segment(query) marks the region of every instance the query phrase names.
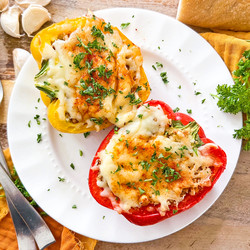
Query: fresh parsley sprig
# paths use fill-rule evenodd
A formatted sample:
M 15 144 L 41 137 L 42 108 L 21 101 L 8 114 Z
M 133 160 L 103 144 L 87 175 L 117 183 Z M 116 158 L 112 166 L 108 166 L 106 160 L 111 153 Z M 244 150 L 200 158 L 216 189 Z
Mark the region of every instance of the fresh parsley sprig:
M 225 84 L 217 86 L 217 94 L 218 100 L 217 104 L 220 109 L 225 112 L 235 114 L 239 112 L 242 112 L 247 115 L 242 128 L 238 130 L 235 130 L 235 134 L 233 134 L 233 137 L 239 139 L 243 139 L 247 141 L 244 147 L 245 150 L 250 150 L 250 87 L 250 50 L 248 50 L 243 53 L 243 58 L 241 58 L 238 64 L 238 69 L 233 72 L 234 78 L 234 85 L 229 85 Z

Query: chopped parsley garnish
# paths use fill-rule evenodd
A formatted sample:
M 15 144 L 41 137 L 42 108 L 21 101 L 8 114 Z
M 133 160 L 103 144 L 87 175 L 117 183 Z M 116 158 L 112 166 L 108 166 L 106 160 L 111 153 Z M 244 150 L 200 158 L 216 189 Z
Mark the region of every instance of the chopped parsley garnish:
M 80 65 L 82 61 L 86 55 L 86 53 L 80 52 L 79 54 L 74 57 L 73 62 L 75 66 L 75 68 L 77 68 L 81 70 L 84 69 L 84 68 L 85 67 Z
M 107 47 L 103 46 L 95 39 L 93 42 L 89 42 L 87 46 L 89 50 L 91 48 L 96 50 L 100 52 L 102 50 L 107 50 Z
M 87 47 L 77 35 L 77 39 L 79 42 L 79 44 L 75 45 L 79 47 L 84 47 L 84 48 L 87 52 L 87 53 L 91 55 L 92 53 L 88 46 Z
M 14 183 L 15 185 L 23 195 L 24 197 L 29 198 L 30 196 L 26 189 L 25 188 L 20 180 L 21 179 L 16 178 L 18 179 L 15 179 Z
M 118 131 L 119 129 L 116 125 L 114 128 L 114 134 L 118 134 Z
M 113 41 L 112 43 L 113 47 L 118 48 L 119 48 Z
M 96 26 L 93 26 L 91 30 L 91 35 L 95 37 L 99 37 L 100 38 L 104 41 L 104 35 L 101 30 L 96 28 Z
M 38 134 L 37 135 L 37 143 L 40 143 L 42 140 L 42 134 L 40 133 Z
M 169 151 L 173 148 L 172 147 L 171 145 L 168 149 L 168 147 L 164 147 L 165 151 Z
M 176 214 L 178 211 L 179 210 L 173 210 L 173 214 Z
M 98 125 L 104 124 L 102 123 L 104 122 L 103 118 L 99 117 L 101 118 L 96 118 L 92 117 L 91 119 L 90 117 L 90 120 L 97 124 Z
M 139 118 L 142 119 L 143 115 L 144 114 L 140 114 L 136 116 Z
M 80 80 L 82 89 L 78 92 L 83 96 L 89 96 L 89 102 L 91 105 L 92 101 L 99 99 L 100 101 L 104 99 L 111 94 L 115 92 L 115 90 L 111 88 L 107 89 L 102 85 L 97 82 L 96 82 L 94 78 L 90 77 L 90 78 L 84 81 L 83 79 Z M 108 73 L 106 71 L 105 75 L 110 73 Z M 101 69 L 100 71 L 102 72 Z
M 60 182 L 64 182 L 65 180 L 65 178 L 58 177 L 59 181 Z
M 122 30 L 123 29 L 127 28 L 130 24 L 130 22 L 126 23 L 122 23 L 121 25 Z
M 165 83 L 163 84 L 167 84 L 169 81 L 168 82 L 167 72 L 161 72 L 160 75 L 162 79 L 162 81 Z
M 117 168 L 113 173 L 114 174 L 120 171 L 121 170 L 121 166 L 119 164 Z
M 158 62 L 156 62 L 157 69 L 158 68 L 163 68 L 163 64 Z
M 177 108 L 173 109 L 174 114 L 175 113 L 179 111 L 181 109 L 179 107 L 175 107 Z
M 19 178 L 16 178 L 14 181 L 15 186 L 16 186 L 23 195 L 24 197 L 28 199 L 31 205 L 35 207 L 37 206 L 37 203 L 32 199 L 30 195 L 25 188 Z M 18 175 L 11 175 L 16 177 Z M 3 195 L 2 197 L 4 197 Z
M 141 195 L 145 193 L 145 191 L 139 187 L 138 189 Z
M 40 115 L 37 114 L 34 118 L 36 121 L 39 126 L 41 124 L 40 119 Z
M 114 31 L 113 30 L 111 27 L 111 24 L 108 22 L 104 27 L 104 31 L 107 32 L 111 33 L 112 35 Z
M 31 119 L 28 123 L 28 127 L 31 127 Z
M 180 174 L 172 168 L 171 168 L 165 164 L 161 167 L 162 173 L 165 177 L 165 181 L 168 182 L 172 182 L 181 178 Z
M 160 195 L 160 191 L 158 190 L 153 190 L 155 195 L 158 196 Z
M 138 92 L 142 90 L 142 86 L 138 86 L 135 91 L 136 92 Z
M 151 165 L 151 164 L 146 161 L 142 161 L 138 163 L 140 164 L 138 165 L 141 165 L 144 170 L 145 168 L 147 172 L 148 171 Z
M 71 163 L 70 166 L 74 171 L 75 167 L 73 163 Z
M 207 99 L 204 99 L 200 102 L 203 104 L 206 100 Z
M 191 109 L 187 109 L 187 113 L 190 114 L 192 114 L 192 110 Z
M 112 51 L 110 49 L 109 54 L 106 59 L 110 62 L 111 61 L 111 57 L 114 57 L 114 55 Z
M 83 133 L 84 137 L 87 138 L 90 134 L 90 132 L 87 132 Z
M 201 93 L 202 92 L 195 91 L 194 94 L 196 95 L 200 95 Z
M 135 94 L 129 93 L 129 94 L 124 97 L 126 98 L 130 98 L 130 103 L 128 104 L 133 105 L 137 105 L 143 101 L 139 98 L 136 99 Z
M 81 150 L 79 150 L 79 155 L 82 156 L 83 156 L 83 151 Z
M 73 204 L 72 209 L 76 209 L 77 207 L 78 206 L 74 205 Z
M 108 70 L 105 65 L 101 65 L 97 68 L 96 68 L 98 72 L 98 76 L 101 77 L 105 77 L 103 78 L 109 79 L 110 77 L 113 73 L 113 72 L 112 70 Z

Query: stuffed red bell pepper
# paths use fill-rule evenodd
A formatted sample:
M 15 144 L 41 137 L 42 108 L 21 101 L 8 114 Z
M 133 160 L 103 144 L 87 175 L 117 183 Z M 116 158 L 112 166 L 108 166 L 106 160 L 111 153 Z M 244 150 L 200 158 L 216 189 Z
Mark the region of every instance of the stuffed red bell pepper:
M 94 158 L 89 174 L 89 184 L 90 192 L 97 202 L 106 207 L 115 210 L 123 215 L 131 222 L 141 226 L 154 224 L 190 208 L 200 201 L 212 188 L 226 166 L 226 154 L 222 149 L 205 136 L 203 129 L 188 115 L 180 113 L 174 113 L 168 105 L 160 101 L 152 100 L 138 108 L 136 117 L 119 130 L 115 128 L 108 135 L 101 144 Z

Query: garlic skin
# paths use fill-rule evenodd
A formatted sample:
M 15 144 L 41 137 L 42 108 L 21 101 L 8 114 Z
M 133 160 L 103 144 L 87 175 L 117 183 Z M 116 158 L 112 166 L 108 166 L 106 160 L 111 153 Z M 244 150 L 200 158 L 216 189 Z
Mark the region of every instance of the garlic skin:
M 22 25 L 23 29 L 28 36 L 31 36 L 31 34 L 40 29 L 43 24 L 50 20 L 51 20 L 51 16 L 47 9 L 43 7 L 40 5 L 34 4 L 32 4 L 23 12 L 22 17 Z
M 12 53 L 13 53 L 13 61 L 14 65 L 15 77 L 17 77 L 21 69 L 28 58 L 31 54 L 27 51 L 23 49 L 19 48 L 15 48 Z
M 19 18 L 22 11 L 21 8 L 15 5 L 14 5 L 7 10 L 1 13 L 1 25 L 4 31 L 11 36 L 16 38 L 20 38 L 21 37 L 19 29 Z
M 2 12 L 6 10 L 9 6 L 9 0 L 0 0 L 0 12 Z
M 28 7 L 32 4 L 37 4 L 43 6 L 49 5 L 48 4 L 52 1 L 50 0 L 15 0 L 16 4 L 17 4 L 23 8 L 27 8 Z

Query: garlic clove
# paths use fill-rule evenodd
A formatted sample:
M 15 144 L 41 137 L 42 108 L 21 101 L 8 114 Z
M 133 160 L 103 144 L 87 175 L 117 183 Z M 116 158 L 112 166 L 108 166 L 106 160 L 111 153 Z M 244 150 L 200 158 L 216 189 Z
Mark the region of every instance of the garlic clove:
M 19 18 L 22 11 L 20 7 L 14 5 L 7 10 L 2 13 L 1 16 L 1 25 L 4 31 L 8 34 L 13 37 L 19 38 L 21 37 L 19 29 Z
M 28 34 L 26 35 L 31 36 L 31 34 L 40 29 L 43 24 L 50 20 L 51 20 L 51 16 L 47 9 L 41 6 L 41 5 L 32 4 L 23 12 L 22 17 L 22 22 L 23 30 Z
M 23 49 L 19 48 L 15 48 L 13 51 L 13 61 L 14 65 L 15 77 L 17 77 L 21 69 L 28 58 L 31 54 L 27 51 Z
M 50 0 L 15 0 L 16 4 L 17 4 L 22 7 L 25 8 L 26 8 L 30 5 L 33 4 L 37 4 L 43 6 L 49 5 L 48 4 L 52 1 Z
M 9 6 L 9 0 L 0 0 L 0 12 L 5 11 Z

